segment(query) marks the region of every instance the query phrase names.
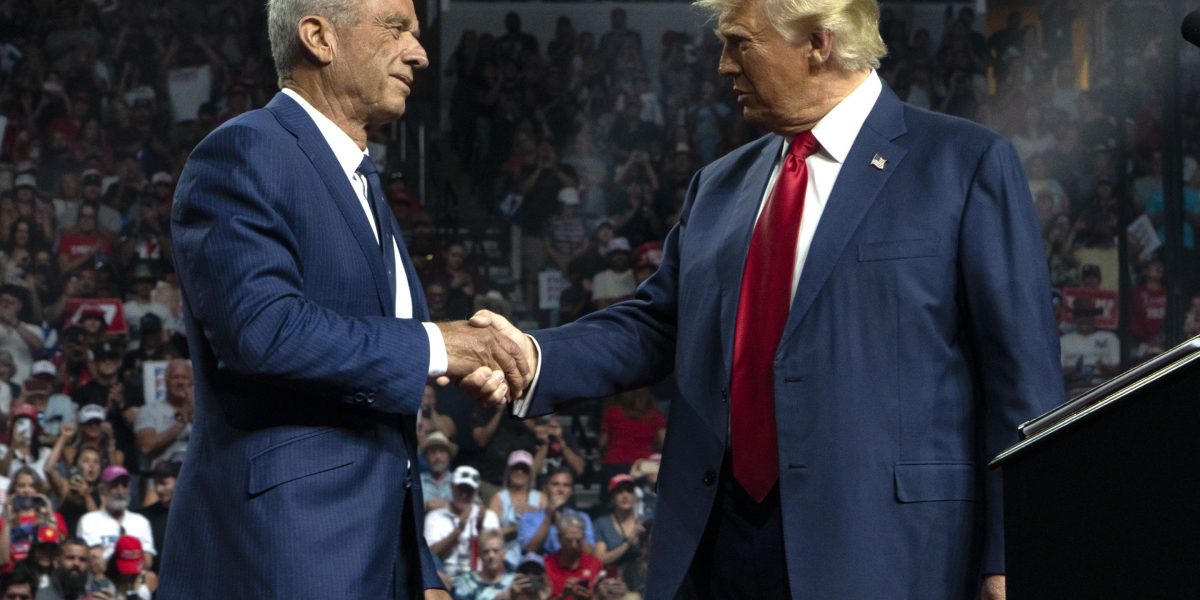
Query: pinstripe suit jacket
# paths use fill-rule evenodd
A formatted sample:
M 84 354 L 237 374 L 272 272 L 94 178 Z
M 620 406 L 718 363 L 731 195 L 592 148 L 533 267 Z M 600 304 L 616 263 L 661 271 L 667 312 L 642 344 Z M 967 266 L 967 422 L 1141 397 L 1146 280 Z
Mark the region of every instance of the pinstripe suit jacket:
M 428 318 L 423 293 L 407 253 L 402 256 L 413 296 L 415 319 L 392 318 L 394 302 L 379 247 L 349 183 L 315 124 L 293 100 L 279 93 L 266 108 L 247 113 L 218 128 L 195 148 L 181 176 L 172 215 L 172 236 L 196 378 L 196 414 L 192 439 L 171 509 L 159 598 L 405 598 L 439 583 L 419 526 L 423 518 L 419 480 L 407 465 L 415 459 L 415 424 L 429 364 L 427 335 L 419 321 Z

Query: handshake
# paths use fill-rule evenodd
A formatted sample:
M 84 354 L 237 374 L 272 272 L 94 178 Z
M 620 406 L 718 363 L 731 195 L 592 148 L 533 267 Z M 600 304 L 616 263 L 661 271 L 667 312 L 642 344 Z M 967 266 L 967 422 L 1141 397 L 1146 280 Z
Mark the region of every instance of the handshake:
M 440 386 L 454 382 L 467 392 L 489 405 L 502 405 L 521 397 L 533 380 L 538 358 L 532 340 L 503 317 L 486 310 L 480 310 L 470 320 L 437 324 L 445 341 L 448 359 L 447 373 L 435 380 Z

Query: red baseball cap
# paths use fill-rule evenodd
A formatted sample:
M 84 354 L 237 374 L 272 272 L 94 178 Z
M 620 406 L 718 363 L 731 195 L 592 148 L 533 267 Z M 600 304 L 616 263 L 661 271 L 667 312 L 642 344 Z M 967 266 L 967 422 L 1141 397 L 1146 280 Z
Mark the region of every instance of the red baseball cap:
M 636 487 L 636 480 L 631 475 L 624 473 L 618 473 L 609 480 L 607 488 L 610 493 L 622 484 L 627 484 L 632 487 Z
M 133 536 L 122 536 L 117 541 L 114 552 L 118 573 L 123 574 L 136 574 L 141 573 L 144 559 L 142 544 L 139 539 Z

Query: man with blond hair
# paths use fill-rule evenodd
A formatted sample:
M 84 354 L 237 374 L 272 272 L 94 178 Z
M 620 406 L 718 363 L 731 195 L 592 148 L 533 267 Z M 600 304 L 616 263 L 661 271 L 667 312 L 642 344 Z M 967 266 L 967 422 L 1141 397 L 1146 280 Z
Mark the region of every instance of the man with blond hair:
M 975 124 L 907 106 L 883 84 L 875 71 L 883 54 L 876 0 L 703 0 L 724 43 L 718 70 L 730 79 L 745 119 L 769 133 L 701 169 L 693 178 L 678 224 L 665 240 L 662 264 L 631 299 L 559 328 L 519 336 L 501 317 L 478 314 L 474 324 L 496 326 L 523 344 L 529 360 L 539 360 L 531 393 L 512 406 L 518 416 L 549 413 L 561 402 L 650 384 L 674 369 L 680 394 L 671 406 L 651 538 L 646 598 L 873 598 L 954 599 L 1003 597 L 1004 549 L 999 474 L 986 472 L 987 461 L 1016 439 L 1016 425 L 1061 401 L 1062 388 L 1046 265 L 1028 186 L 1010 142 Z

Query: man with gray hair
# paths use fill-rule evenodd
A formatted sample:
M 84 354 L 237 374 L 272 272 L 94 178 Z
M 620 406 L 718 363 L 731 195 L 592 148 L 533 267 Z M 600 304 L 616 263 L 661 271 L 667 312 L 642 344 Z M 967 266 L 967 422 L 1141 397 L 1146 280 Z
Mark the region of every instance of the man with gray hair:
M 423 502 L 416 466 L 416 419 L 426 384 L 470 377 L 480 399 L 497 403 L 522 391 L 529 372 L 519 348 L 505 336 L 461 323 L 430 323 L 423 292 L 384 196 L 375 161 L 365 151 L 368 132 L 403 115 L 416 71 L 428 65 L 412 0 L 268 0 L 268 34 L 282 91 L 263 109 L 242 113 L 215 130 L 196 147 L 179 179 L 171 230 L 196 385 L 191 433 L 170 514 L 159 598 L 448 598 L 422 536 Z
M 693 177 L 678 223 L 664 243 L 662 264 L 632 298 L 562 327 L 521 336 L 502 318 L 478 314 L 473 323 L 498 327 L 523 346 L 536 371 L 534 390 L 512 406 L 517 416 L 536 417 L 571 399 L 596 397 L 653 383 L 674 369 L 680 393 L 671 406 L 650 545 L 646 598 L 889 598 L 954 599 L 1003 597 L 1004 550 L 1000 474 L 986 472 L 987 461 L 1017 439 L 1016 426 L 1063 399 L 1046 264 L 1028 186 L 1011 143 L 975 124 L 907 106 L 884 85 L 875 71 L 884 52 L 876 0 L 702 0 L 724 44 L 717 70 L 730 79 L 745 119 L 769 133 L 703 168 Z

